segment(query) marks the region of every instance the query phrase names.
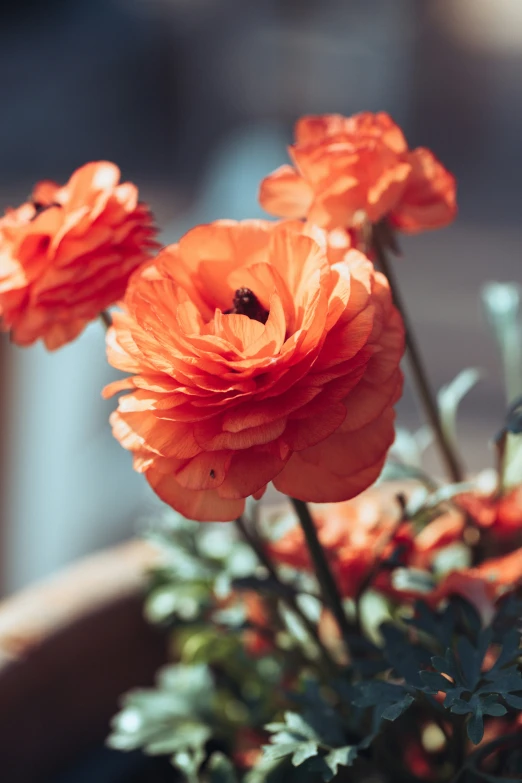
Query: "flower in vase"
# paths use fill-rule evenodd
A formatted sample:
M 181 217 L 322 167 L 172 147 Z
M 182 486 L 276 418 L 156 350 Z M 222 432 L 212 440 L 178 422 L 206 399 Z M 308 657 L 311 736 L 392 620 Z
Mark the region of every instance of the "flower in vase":
M 454 178 L 427 148 L 409 149 L 403 133 L 386 112 L 363 112 L 348 118 L 337 114 L 302 117 L 295 125 L 295 144 L 288 148 L 293 165 L 283 165 L 263 180 L 260 190 L 260 203 L 270 213 L 280 217 L 305 218 L 328 230 L 341 227 L 355 231 L 366 220 L 374 224 L 385 218 L 400 231 L 414 233 L 442 227 L 452 222 L 456 215 L 456 184 Z
M 51 182 L 41 182 L 35 188 L 30 200 L 15 209 L 9 209 L 0 221 L 0 306 L 1 328 L 10 332 L 14 343 L 28 345 L 41 338 L 48 349 L 56 349 L 77 337 L 88 323 L 123 296 L 130 274 L 150 256 L 155 231 L 151 214 L 145 205 L 138 203 L 138 190 L 132 183 L 119 183 L 120 171 L 114 164 L 106 162 L 88 163 L 76 171 L 64 186 Z
M 358 250 L 348 251 L 341 262 L 330 263 L 326 233 L 298 222 L 220 221 L 193 229 L 133 277 L 124 301 L 124 312 L 114 315 L 114 327 L 108 332 L 108 355 L 111 365 L 132 375 L 105 388 L 106 396 L 127 389 L 111 419 L 116 438 L 134 454 L 134 464 L 164 501 L 186 516 L 200 521 L 233 519 L 242 513 L 247 496 L 261 497 L 271 480 L 280 491 L 301 499 L 322 502 L 345 500 L 358 494 L 377 478 L 393 439 L 394 405 L 402 389 L 403 324 L 392 302 L 387 280 Z

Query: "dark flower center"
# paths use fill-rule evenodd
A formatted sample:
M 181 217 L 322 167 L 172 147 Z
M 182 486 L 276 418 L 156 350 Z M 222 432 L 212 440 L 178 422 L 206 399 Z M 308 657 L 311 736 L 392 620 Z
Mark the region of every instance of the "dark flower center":
M 238 314 L 245 315 L 249 318 L 265 324 L 268 318 L 269 313 L 261 304 L 254 293 L 247 287 L 242 287 L 236 290 L 233 301 L 233 307 L 225 312 L 228 314 Z

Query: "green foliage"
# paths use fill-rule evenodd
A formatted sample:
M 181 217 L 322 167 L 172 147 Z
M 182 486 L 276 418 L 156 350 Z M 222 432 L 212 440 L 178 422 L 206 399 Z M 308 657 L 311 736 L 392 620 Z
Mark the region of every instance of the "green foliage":
M 319 714 L 308 711 L 306 717 L 295 712 L 286 711 L 284 721 L 267 725 L 266 729 L 272 733 L 270 740 L 272 744 L 264 746 L 265 759 L 276 761 L 289 757 L 293 766 L 298 767 L 306 764 L 305 772 L 321 774 L 323 780 L 330 781 L 337 775 L 339 766 L 351 766 L 358 755 L 358 745 L 343 745 L 344 735 L 342 723 L 333 710 L 327 708 L 325 703 L 321 701 Z
M 108 739 L 109 747 L 125 751 L 141 748 L 150 755 L 170 755 L 172 762 L 185 776 L 190 783 L 198 780 L 198 770 L 206 756 L 205 747 L 211 735 L 212 706 L 216 693 L 212 675 L 206 666 L 187 666 L 176 664 L 165 667 L 158 673 L 156 688 L 131 691 L 124 697 L 122 709 L 112 721 L 112 732 Z
M 174 514 L 169 514 L 161 525 L 151 531 L 149 537 L 161 547 L 163 563 L 151 573 L 151 585 L 144 612 L 151 623 L 169 624 L 175 621 L 196 622 L 215 606 L 216 594 L 223 598 L 229 595 L 233 582 L 244 577 L 250 577 L 256 566 L 256 559 L 249 547 L 238 539 L 230 527 L 209 524 L 202 526 Z
M 354 686 L 354 705 L 372 710 L 372 724 L 376 732 L 383 720 L 395 721 L 415 703 L 421 705 L 424 697 L 429 698 L 435 711 L 441 706 L 431 698 L 441 692 L 445 694 L 443 708 L 453 714 L 465 717 L 468 737 L 475 744 L 481 743 L 484 733 L 484 716 L 502 717 L 510 710 L 522 711 L 522 675 L 519 668 L 521 633 L 517 628 L 505 626 L 503 615 L 512 609 L 509 604 L 500 608 L 497 616 L 488 628 L 482 628 L 480 618 L 473 606 L 464 600 L 455 598 L 443 612 L 436 612 L 422 602 L 417 602 L 415 614 L 406 624 L 422 634 L 418 643 L 412 641 L 407 630 L 388 623 L 381 627 L 384 643 L 382 654 L 388 666 L 389 679 L 362 681 Z M 497 659 L 486 669 L 485 658 L 493 643 L 498 650 Z
M 455 595 L 441 611 L 420 600 L 411 608 L 398 608 L 377 592 L 382 611 L 370 610 L 387 620 L 381 625 L 376 619 L 369 639 L 354 625 L 349 641 L 349 664 L 330 668 L 307 653 L 310 639 L 285 606 L 286 592 L 297 599 L 313 623 L 322 615 L 315 585 L 297 578 L 286 586 L 263 572 L 228 529 L 216 544 L 212 528 L 178 520 L 158 532 L 166 562 L 154 572 L 147 610 L 150 620 L 175 628 L 175 648 L 182 662 L 161 671 L 155 688 L 128 693 L 119 716 L 114 719 L 110 746 L 124 750 L 142 748 L 149 754 L 166 754 L 188 783 L 318 783 L 377 769 L 374 765 L 397 736 L 414 739 L 424 721 L 448 727 L 447 770 L 451 771 L 455 753 L 452 736 L 462 743 L 465 733 L 475 745 L 482 741 L 486 722 L 503 717 L 512 722 L 522 709 L 522 675 L 520 667 L 520 635 L 521 602 L 511 595 L 500 602 L 489 626 L 485 628 L 475 607 Z M 268 626 L 274 646 L 259 656 L 245 647 L 245 631 L 257 630 L 247 613 L 243 594 L 262 596 L 272 615 Z M 518 770 L 521 760 L 513 748 L 506 763 L 495 758 L 484 767 L 482 756 L 468 755 L 462 768 L 470 782 L 507 783 L 511 769 Z M 406 507 L 412 529 L 420 530 L 440 513 L 440 502 L 460 489 L 455 485 L 441 492 L 427 485 Z M 397 546 L 381 564 L 413 589 L 430 591 L 438 573 L 404 568 L 402 551 Z M 252 770 L 238 772 L 232 760 L 242 729 L 256 729 L 264 754 Z M 397 783 L 408 770 L 402 748 L 385 761 L 393 767 L 389 781 Z M 364 603 L 368 592 L 358 608 L 366 632 Z M 270 735 L 263 746 L 262 729 Z
M 435 694 L 439 692 L 445 692 L 444 706 L 453 713 L 468 716 L 467 729 L 469 738 L 475 745 L 482 741 L 484 733 L 484 716 L 500 717 L 506 714 L 508 710 L 503 702 L 516 709 L 522 709 L 522 677 L 517 665 L 520 654 L 520 633 L 515 629 L 507 633 L 503 639 L 498 658 L 490 670 L 484 670 L 484 658 L 491 644 L 493 636 L 492 628 L 478 632 L 475 642 L 463 635 L 458 638 L 454 649 L 448 648 L 444 657 L 434 656 L 431 661 L 435 672 L 421 672 L 420 676 L 426 688 L 427 693 Z

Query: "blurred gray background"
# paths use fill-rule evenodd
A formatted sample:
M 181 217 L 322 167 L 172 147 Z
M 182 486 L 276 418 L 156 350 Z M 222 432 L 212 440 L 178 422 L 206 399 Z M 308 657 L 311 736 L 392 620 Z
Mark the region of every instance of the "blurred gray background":
M 488 440 L 498 427 L 504 408 L 499 362 L 479 304 L 479 287 L 490 279 L 520 281 L 522 258 L 521 200 L 522 156 L 522 1 L 516 0 L 114 0 L 11 0 L 0 9 L 0 107 L 0 207 L 22 202 L 38 178 L 67 179 L 73 169 L 89 160 L 112 159 L 149 201 L 163 230 L 162 242 L 172 241 L 194 223 L 222 217 L 261 216 L 255 195 L 260 177 L 287 160 L 285 146 L 291 139 L 293 121 L 302 113 L 388 110 L 404 128 L 411 146 L 430 146 L 459 179 L 460 218 L 452 228 L 402 241 L 405 257 L 396 264 L 435 387 L 450 381 L 463 366 L 481 366 L 486 376 L 463 405 L 460 428 L 470 470 L 491 465 Z M 77 342 L 52 355 L 39 346 L 21 351 L 1 337 L 0 591 L 5 593 L 46 575 L 76 557 L 131 535 L 142 517 L 158 507 L 143 479 L 132 472 L 130 456 L 114 442 L 106 419 L 115 402 L 102 402 L 99 389 L 113 376 L 105 363 L 102 326 L 93 323 Z M 409 388 L 399 406 L 401 423 L 413 427 L 421 421 Z

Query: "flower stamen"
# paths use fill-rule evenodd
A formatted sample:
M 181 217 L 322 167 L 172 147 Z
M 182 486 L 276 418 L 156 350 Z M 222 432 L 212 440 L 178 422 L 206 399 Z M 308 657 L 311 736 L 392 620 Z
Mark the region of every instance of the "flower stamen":
M 238 314 L 245 315 L 249 318 L 265 324 L 268 318 L 269 313 L 261 304 L 254 293 L 248 287 L 242 287 L 236 290 L 233 301 L 233 307 L 224 314 Z

